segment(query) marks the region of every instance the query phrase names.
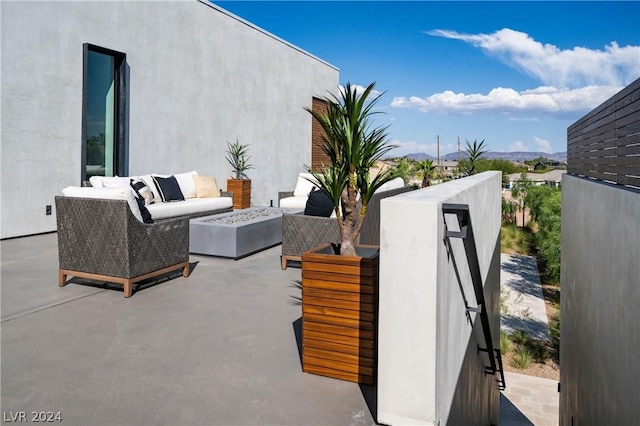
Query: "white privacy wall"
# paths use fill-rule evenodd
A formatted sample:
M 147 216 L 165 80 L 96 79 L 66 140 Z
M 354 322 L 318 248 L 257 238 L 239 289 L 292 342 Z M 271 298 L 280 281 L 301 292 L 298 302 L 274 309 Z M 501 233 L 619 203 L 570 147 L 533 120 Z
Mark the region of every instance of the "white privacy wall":
M 640 350 L 640 324 L 638 312 L 640 301 L 640 192 L 570 175 L 564 175 L 562 185 L 561 337 L 560 364 L 560 425 L 600 424 L 623 425 L 640 424 L 640 365 L 638 361 Z
M 55 230 L 55 213 L 45 216 L 45 205 L 54 205 L 54 198 L 67 185 L 80 185 L 81 162 L 83 42 L 126 53 L 129 76 L 129 115 L 128 119 L 129 175 L 152 173 L 172 174 L 194 170 L 217 178 L 220 187 L 224 189 L 231 170 L 225 159 L 226 142 L 238 140 L 250 146 L 254 168 L 247 173 L 252 180 L 253 205 L 277 204 L 277 191 L 293 190 L 297 175 L 311 160 L 311 115 L 302 109 L 311 106 L 312 96 L 323 96 L 337 88 L 339 72 L 335 67 L 231 15 L 206 1 L 188 0 L 154 2 L 134 1 L 24 2 L 0 1 L 2 66 L 1 237 L 5 238 Z
M 442 212 L 442 203 L 469 204 L 494 346 L 499 349 L 499 338 L 501 175 L 498 171 L 484 173 L 385 199 L 381 202 L 380 296 L 377 421 L 384 424 L 499 424 L 499 392 L 497 376 L 483 374 L 489 363 L 486 353 L 477 353 L 477 346 L 486 347 L 478 314 L 466 316 L 465 298 L 470 306 L 477 306 L 462 240 L 451 238 L 451 253 L 445 242 L 445 219 Z M 456 230 L 457 222 L 447 215 L 446 223 Z M 456 265 L 460 276 L 459 281 L 455 270 Z

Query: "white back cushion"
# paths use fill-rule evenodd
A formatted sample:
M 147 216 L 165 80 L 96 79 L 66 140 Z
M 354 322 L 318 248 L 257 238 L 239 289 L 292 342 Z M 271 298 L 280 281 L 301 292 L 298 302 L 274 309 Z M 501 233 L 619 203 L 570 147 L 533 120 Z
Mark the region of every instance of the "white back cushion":
M 182 193 L 185 199 L 192 198 L 196 198 L 196 190 L 195 183 L 192 176 L 199 174 L 195 171 L 191 171 L 186 173 L 174 174 L 179 186 Z
M 400 188 L 404 187 L 404 180 L 400 177 L 398 177 L 382 185 L 376 192 L 377 193 L 390 190 L 393 189 Z
M 129 186 L 130 182 L 128 177 L 120 177 L 116 176 L 112 177 L 100 176 L 93 176 L 89 178 L 89 182 L 91 183 L 92 187 L 98 188 L 107 187 L 122 187 Z
M 311 191 L 316 185 L 308 180 L 309 179 L 315 182 L 315 179 L 312 174 L 308 173 L 300 173 L 298 177 L 295 189 L 293 195 L 296 196 L 308 196 Z

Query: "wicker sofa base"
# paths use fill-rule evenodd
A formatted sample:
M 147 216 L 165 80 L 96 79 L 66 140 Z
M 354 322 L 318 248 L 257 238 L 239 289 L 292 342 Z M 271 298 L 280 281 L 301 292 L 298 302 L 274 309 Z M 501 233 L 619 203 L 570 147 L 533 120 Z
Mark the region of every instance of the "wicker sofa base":
M 127 298 L 131 297 L 134 284 L 140 281 L 162 275 L 180 268 L 182 269 L 183 278 L 189 277 L 190 271 L 189 261 L 186 261 L 145 274 L 132 278 L 125 278 L 70 270 L 63 269 L 59 269 L 59 286 L 62 287 L 67 284 L 67 276 L 71 276 L 115 283 L 123 285 L 124 289 L 124 297 Z
M 283 270 L 287 269 L 288 260 L 289 261 L 294 261 L 301 262 L 302 260 L 301 255 L 283 255 L 285 254 L 281 255 L 281 269 Z

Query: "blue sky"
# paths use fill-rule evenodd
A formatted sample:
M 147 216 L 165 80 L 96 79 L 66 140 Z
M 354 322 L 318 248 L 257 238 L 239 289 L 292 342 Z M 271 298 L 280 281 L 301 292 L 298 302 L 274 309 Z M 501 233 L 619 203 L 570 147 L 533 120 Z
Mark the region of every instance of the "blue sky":
M 377 90 L 385 92 L 377 105 L 384 114 L 377 116 L 377 125 L 389 125 L 389 138 L 398 146 L 393 155 L 422 152 L 436 155 L 436 139 L 439 134 L 441 154 L 456 152 L 458 137 L 464 149 L 464 141 L 485 140 L 490 151 L 525 151 L 566 152 L 566 132 L 568 126 L 640 76 L 640 2 L 513 2 L 457 1 L 443 2 L 421 1 L 398 2 L 364 1 L 347 2 L 339 1 L 308 2 L 304 1 L 213 1 L 219 6 L 339 68 L 341 84 L 350 83 L 363 86 L 375 81 Z

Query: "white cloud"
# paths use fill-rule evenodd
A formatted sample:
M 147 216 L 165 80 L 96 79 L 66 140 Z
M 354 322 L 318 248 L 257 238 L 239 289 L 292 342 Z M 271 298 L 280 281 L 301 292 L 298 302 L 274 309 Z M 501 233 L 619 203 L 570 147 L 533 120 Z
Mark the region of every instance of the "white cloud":
M 552 150 L 550 142 L 544 139 L 538 137 L 534 137 L 534 140 L 537 145 L 537 151 L 541 152 L 550 153 L 552 152 Z
M 605 46 L 603 50 L 586 48 L 577 46 L 569 50 L 563 50 L 552 44 L 543 44 L 525 33 L 505 28 L 490 34 L 468 34 L 439 29 L 426 32 L 430 35 L 463 41 L 480 48 L 489 54 L 497 57 L 506 64 L 540 80 L 543 84 L 558 87 L 577 87 L 598 85 L 623 87 L 635 80 L 640 73 L 640 46 L 627 46 L 621 47 L 614 41 Z
M 509 121 L 529 122 L 539 122 L 540 120 L 539 118 L 535 117 L 509 117 Z
M 540 80 L 543 85 L 534 89 L 518 91 L 511 88 L 497 87 L 486 93 L 459 93 L 449 90 L 424 97 L 417 96 L 395 97 L 391 103 L 392 107 L 417 109 L 423 112 L 433 112 L 458 114 L 489 113 L 545 114 L 557 116 L 587 112 L 612 96 L 640 75 L 640 46 L 619 46 L 614 40 L 602 50 L 579 47 L 563 50 L 552 44 L 542 44 L 525 33 L 506 28 L 490 34 L 467 34 L 440 29 L 429 31 L 430 35 L 463 41 L 478 47 L 512 67 Z M 510 117 L 509 120 L 536 120 L 532 118 Z
M 391 103 L 391 107 L 417 109 L 423 112 L 432 112 L 465 114 L 478 112 L 499 113 L 544 113 L 554 115 L 558 115 L 569 112 L 589 111 L 619 91 L 621 87 L 605 86 L 590 86 L 574 89 L 559 89 L 547 86 L 542 86 L 535 89 L 522 91 L 501 87 L 493 89 L 488 94 L 468 94 L 446 91 L 423 98 L 415 96 L 407 97 L 395 97 Z
M 516 142 L 510 145 L 508 149 L 509 152 L 516 152 L 529 151 L 529 148 L 521 141 L 516 141 Z

